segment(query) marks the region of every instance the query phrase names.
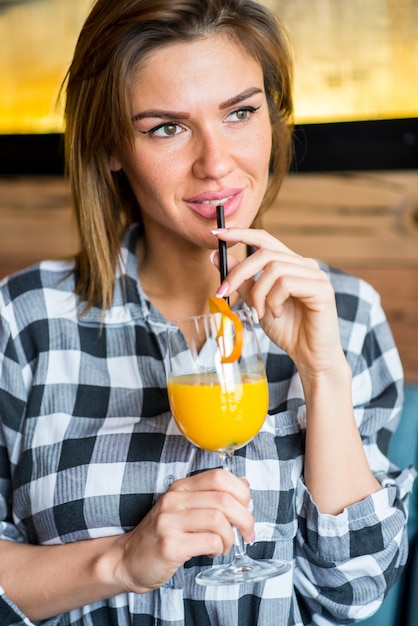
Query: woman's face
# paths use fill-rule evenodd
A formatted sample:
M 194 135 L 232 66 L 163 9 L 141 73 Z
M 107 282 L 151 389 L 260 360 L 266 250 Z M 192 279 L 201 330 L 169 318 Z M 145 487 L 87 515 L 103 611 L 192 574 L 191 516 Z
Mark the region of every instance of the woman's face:
M 134 147 L 127 146 L 111 159 L 112 170 L 123 168 L 140 205 L 145 230 L 156 228 L 161 236 L 174 235 L 203 247 L 216 247 L 217 243 L 210 231 L 216 224 L 216 204 L 224 204 L 226 225 L 244 228 L 251 224 L 258 210 L 267 185 L 271 146 L 271 128 L 261 65 L 224 35 L 217 34 L 186 43 L 177 43 L 157 50 L 148 56 L 135 77 L 132 98 L 133 105 Z

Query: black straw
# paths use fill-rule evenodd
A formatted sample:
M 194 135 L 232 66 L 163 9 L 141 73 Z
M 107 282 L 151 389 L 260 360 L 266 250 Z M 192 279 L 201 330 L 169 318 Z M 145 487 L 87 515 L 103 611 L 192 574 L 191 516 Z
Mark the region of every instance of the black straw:
M 219 239 L 218 242 L 218 247 L 220 259 L 220 270 L 221 284 L 225 279 L 228 273 L 227 260 L 227 251 L 226 242 Z M 216 210 L 217 224 L 218 228 L 225 228 L 224 207 L 223 205 L 217 205 Z M 226 302 L 229 304 L 229 297 L 225 297 Z

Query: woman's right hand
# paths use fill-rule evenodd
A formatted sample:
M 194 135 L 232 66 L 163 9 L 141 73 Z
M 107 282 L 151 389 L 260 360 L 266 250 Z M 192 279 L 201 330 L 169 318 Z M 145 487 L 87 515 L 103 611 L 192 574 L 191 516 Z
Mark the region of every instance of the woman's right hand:
M 247 481 L 221 469 L 216 469 L 174 482 L 135 529 L 124 534 L 49 546 L 24 544 L 4 540 L 0 541 L 0 584 L 7 594 L 32 621 L 42 621 L 84 605 L 126 592 L 145 593 L 161 586 L 190 558 L 201 555 L 216 556 L 228 552 L 235 540 L 231 525 L 236 526 L 246 540 L 251 541 L 255 521 L 247 509 L 250 499 L 250 492 Z
M 250 542 L 253 536 L 254 522 L 251 513 L 247 510 L 251 497 L 247 481 L 221 469 L 216 469 L 175 481 L 165 494 L 161 496 L 153 508 L 135 529 L 115 539 L 119 552 L 115 574 L 124 589 L 138 593 L 148 592 L 161 586 L 172 577 L 176 570 L 192 557 L 204 555 L 213 557 L 228 553 L 235 541 L 232 526 L 236 526 L 246 541 Z

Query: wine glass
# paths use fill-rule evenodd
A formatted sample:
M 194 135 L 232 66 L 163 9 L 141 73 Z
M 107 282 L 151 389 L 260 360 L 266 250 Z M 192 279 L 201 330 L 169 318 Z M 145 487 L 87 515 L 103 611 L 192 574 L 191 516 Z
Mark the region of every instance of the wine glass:
M 240 325 L 239 338 L 236 323 L 222 313 L 213 313 L 175 320 L 170 323 L 168 334 L 167 385 L 170 405 L 176 424 L 183 435 L 197 447 L 219 453 L 223 469 L 232 472 L 232 459 L 234 451 L 244 446 L 256 436 L 263 424 L 268 411 L 268 389 L 265 371 L 250 313 L 244 309 L 235 315 Z M 235 554 L 231 563 L 212 567 L 199 573 L 195 580 L 202 585 L 221 585 L 264 580 L 287 572 L 290 568 L 289 562 L 273 560 L 254 560 L 247 555 L 244 540 L 234 527 L 235 537 L 234 550 Z

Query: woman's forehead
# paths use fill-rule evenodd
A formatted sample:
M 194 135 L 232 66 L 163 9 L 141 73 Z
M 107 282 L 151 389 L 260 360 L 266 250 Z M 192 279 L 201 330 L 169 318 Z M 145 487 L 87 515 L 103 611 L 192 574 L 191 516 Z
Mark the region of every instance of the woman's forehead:
M 187 94 L 187 98 L 215 92 L 222 99 L 227 92 L 241 91 L 257 84 L 263 86 L 263 71 L 260 63 L 233 40 L 224 34 L 216 33 L 187 42 L 181 41 L 158 48 L 147 55 L 138 66 L 133 83 L 133 98 L 156 97 L 163 100 L 175 93 L 181 102 Z

